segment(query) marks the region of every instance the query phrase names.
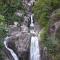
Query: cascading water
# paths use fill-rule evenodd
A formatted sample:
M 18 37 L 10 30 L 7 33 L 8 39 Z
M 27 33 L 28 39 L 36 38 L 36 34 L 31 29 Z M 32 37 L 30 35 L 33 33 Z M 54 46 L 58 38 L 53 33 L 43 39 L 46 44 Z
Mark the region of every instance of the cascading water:
M 7 42 L 10 37 L 7 36 L 5 39 L 4 43 L 5 47 L 11 54 L 14 59 L 15 60 L 19 60 L 17 56 L 14 51 L 7 46 Z
M 32 33 L 34 32 L 34 27 L 33 18 L 33 14 L 31 15 L 31 19 L 30 30 L 31 28 L 30 33 Z
M 38 38 L 37 36 L 33 36 L 31 37 L 31 41 L 30 54 L 30 60 L 40 60 L 40 55 L 39 51 Z
M 32 33 L 31 41 L 30 52 L 30 60 L 41 60 L 39 51 L 39 47 L 38 38 L 36 32 L 35 33 L 33 28 L 32 32 L 30 29 L 30 33 Z M 31 15 L 31 22 L 30 27 L 33 27 L 34 29 L 33 17 L 33 15 Z
M 31 16 L 31 22 L 30 26 L 33 27 L 34 27 L 33 18 L 33 13 Z

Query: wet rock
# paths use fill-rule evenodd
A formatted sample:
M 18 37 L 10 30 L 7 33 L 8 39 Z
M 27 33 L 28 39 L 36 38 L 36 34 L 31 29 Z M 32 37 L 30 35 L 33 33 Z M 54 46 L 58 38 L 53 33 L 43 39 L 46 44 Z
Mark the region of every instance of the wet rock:
M 28 27 L 27 26 L 23 24 L 21 27 L 21 31 L 29 33 L 28 32 Z
M 21 32 L 20 33 L 15 35 L 16 36 L 10 36 L 10 37 L 7 42 L 8 47 L 14 51 L 20 59 L 24 60 L 28 60 L 29 59 L 29 55 L 30 45 L 30 33 L 24 32 L 23 31 Z M 10 54 L 9 57 L 11 57 Z
M 17 52 L 18 56 L 24 60 L 26 60 L 27 57 L 29 57 L 28 53 L 29 54 L 30 42 L 30 34 L 25 32 L 21 32 L 21 35 L 20 35 L 18 40 L 15 41 L 15 45 L 17 49 Z

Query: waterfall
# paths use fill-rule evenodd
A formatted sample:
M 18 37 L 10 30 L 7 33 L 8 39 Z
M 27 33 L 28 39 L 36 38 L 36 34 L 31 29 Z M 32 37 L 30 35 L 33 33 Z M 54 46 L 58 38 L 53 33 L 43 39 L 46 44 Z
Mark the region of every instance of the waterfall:
M 39 50 L 38 37 L 37 36 L 33 36 L 31 37 L 31 41 L 30 54 L 30 60 L 40 60 L 40 55 Z
M 40 55 L 39 49 L 39 45 L 38 40 L 39 40 L 37 36 L 36 32 L 34 32 L 34 27 L 33 18 L 33 14 L 31 14 L 31 23 L 30 26 L 32 29 L 30 29 L 30 33 L 32 33 L 31 41 L 30 52 L 30 60 L 41 60 Z M 11 54 L 14 59 L 15 60 L 19 60 L 18 57 L 13 50 L 8 47 L 7 44 L 9 38 L 11 38 L 7 36 L 5 39 L 4 43 L 5 47 Z M 30 8 L 32 6 L 35 1 L 36 0 L 32 0 L 28 3 L 27 3 L 29 6 Z M 16 15 L 20 16 L 22 14 L 17 13 Z M 19 34 L 15 35 L 18 36 L 19 36 Z M 15 25 L 17 25 L 16 22 Z M 30 13 L 32 12 L 28 12 Z M 29 14 L 29 15 L 30 15 L 30 14 Z
M 5 39 L 4 43 L 5 47 L 11 54 L 14 59 L 15 60 L 19 60 L 17 56 L 14 51 L 7 46 L 7 42 L 10 37 L 7 36 Z
M 33 30 L 30 30 L 30 34 L 31 33 L 34 35 L 31 37 L 31 41 L 30 52 L 30 60 L 41 60 L 39 51 L 39 47 L 38 38 L 36 32 L 34 32 L 34 28 Z M 34 27 L 33 19 L 33 15 L 31 15 L 31 22 L 30 27 Z

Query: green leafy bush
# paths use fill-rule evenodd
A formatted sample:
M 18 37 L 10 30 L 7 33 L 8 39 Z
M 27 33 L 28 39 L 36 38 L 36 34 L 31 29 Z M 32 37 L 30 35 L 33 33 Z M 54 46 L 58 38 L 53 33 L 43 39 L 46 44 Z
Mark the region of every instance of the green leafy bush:
M 18 18 L 14 19 L 15 12 L 18 10 L 20 10 L 24 11 L 25 9 L 23 6 L 22 1 L 20 0 L 0 0 L 0 14 L 4 15 L 5 19 L 5 22 L 8 24 L 13 24 L 13 22 L 17 19 L 18 20 L 19 16 Z
M 54 11 L 56 9 L 60 7 L 60 0 L 37 0 L 37 1 L 34 7 L 33 6 L 33 11 L 39 24 L 41 25 L 39 26 L 45 27 L 47 23 L 48 25 L 49 22 L 49 16 L 51 15 L 52 11 Z

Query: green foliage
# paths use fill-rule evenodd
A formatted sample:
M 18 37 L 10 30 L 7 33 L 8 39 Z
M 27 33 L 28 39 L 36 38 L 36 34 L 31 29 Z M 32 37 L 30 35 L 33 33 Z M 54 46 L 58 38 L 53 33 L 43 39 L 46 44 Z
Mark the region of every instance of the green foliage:
M 5 16 L 0 15 L 0 22 L 3 22 L 5 20 L 4 17 Z
M 7 30 L 7 26 L 6 25 L 13 24 L 14 21 L 18 21 L 19 23 L 21 23 L 22 17 L 20 17 L 15 15 L 15 12 L 19 10 L 22 10 L 24 12 L 25 8 L 23 7 L 23 5 L 22 5 L 22 0 L 0 0 L 0 60 L 3 60 L 2 58 L 3 58 L 3 54 L 1 53 L 3 52 L 2 49 L 3 48 L 3 41 L 4 41 L 4 39 L 6 37 L 7 34 L 6 30 Z M 2 51 L 2 52 L 1 51 Z
M 44 47 L 46 46 L 48 50 L 49 55 L 51 56 L 53 60 L 57 60 L 58 59 L 59 60 L 60 59 L 59 55 L 60 57 L 60 43 L 57 39 L 58 43 L 55 44 L 56 40 L 52 40 L 50 36 L 48 34 L 48 29 L 46 27 L 43 32 L 41 34 L 41 42 Z
M 36 19 L 40 25 L 40 26 L 45 28 L 43 33 L 41 35 L 41 39 L 43 40 L 41 40 L 43 44 L 43 46 L 46 46 L 50 55 L 53 57 L 53 60 L 60 60 L 59 56 L 60 58 L 60 53 L 59 48 L 60 50 L 60 44 L 58 43 L 54 44 L 55 42 L 55 40 L 52 40 L 48 33 L 49 27 L 49 23 L 50 23 L 49 19 L 52 12 L 57 9 L 60 8 L 60 0 L 37 0 L 37 1 L 34 7 L 33 6 L 33 11 L 35 15 Z M 59 34 L 58 38 L 60 36 Z M 56 40 L 56 41 L 60 42 L 57 40 Z M 60 14 L 59 13 L 59 15 L 60 15 Z
M 5 28 L 5 19 L 3 15 L 0 15 L 0 38 L 5 36 L 6 33 Z
M 14 21 L 20 22 L 18 23 L 20 24 L 23 20 L 23 16 L 21 17 L 14 15 L 13 17 Z
M 7 24 L 13 24 L 14 20 L 15 21 L 14 17 L 15 13 L 17 10 L 21 10 L 24 11 L 25 9 L 22 4 L 22 1 L 20 0 L 0 0 L 1 1 L 0 4 L 0 14 L 4 15 L 5 19 L 5 22 L 7 22 Z M 19 20 L 18 19 L 19 17 L 15 19 Z M 15 17 L 17 17 L 16 15 Z
M 36 4 L 33 8 L 33 10 L 38 21 L 42 27 L 46 26 L 46 23 L 47 25 L 49 20 L 48 19 L 49 12 L 48 14 L 50 8 L 48 4 L 49 4 L 49 1 L 47 0 L 38 0 L 38 2 Z
M 37 0 L 37 2 L 33 8 L 33 11 L 35 15 L 38 22 L 39 24 L 40 22 L 40 26 L 45 27 L 46 25 L 46 23 L 47 25 L 49 21 L 49 17 L 51 13 L 51 12 L 60 7 L 60 0 Z
M 5 60 L 3 58 L 2 51 L 0 51 L 0 60 Z
M 2 51 L 3 46 L 3 42 L 4 38 L 6 35 L 5 24 L 5 17 L 2 15 L 0 15 L 0 60 L 3 60 L 3 55 L 1 51 Z
M 5 29 L 4 28 L 0 28 L 0 37 L 5 37 L 6 33 Z

